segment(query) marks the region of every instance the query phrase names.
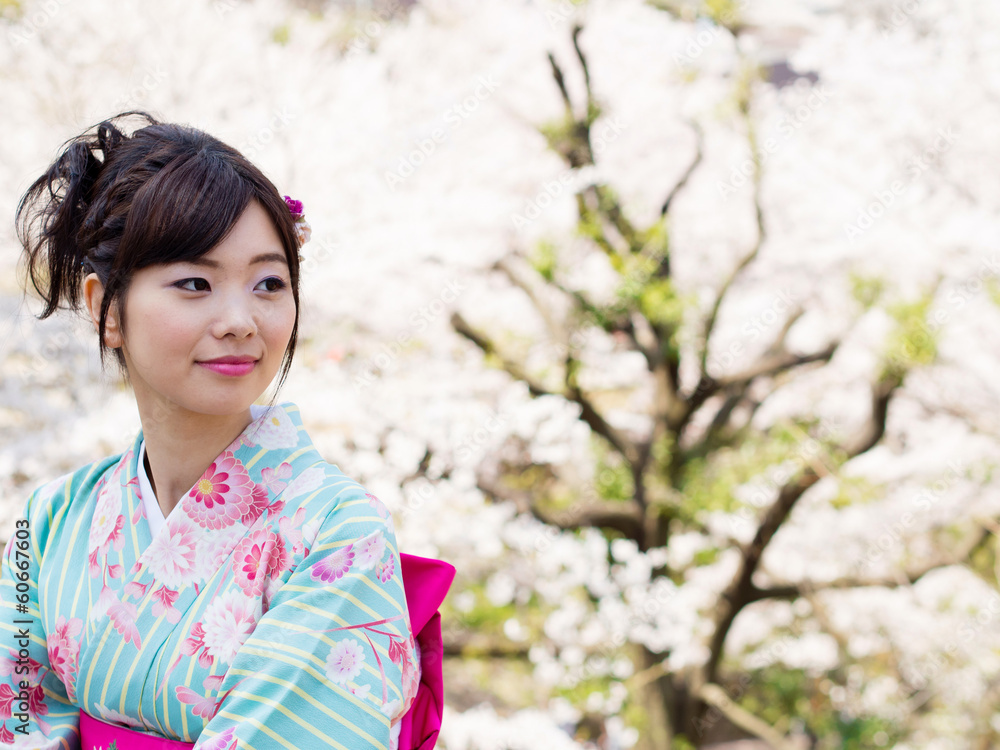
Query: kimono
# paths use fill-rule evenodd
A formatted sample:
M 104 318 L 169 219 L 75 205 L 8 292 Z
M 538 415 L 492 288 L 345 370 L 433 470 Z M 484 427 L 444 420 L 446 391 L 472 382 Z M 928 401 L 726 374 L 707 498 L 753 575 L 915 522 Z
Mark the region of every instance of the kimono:
M 0 747 L 80 748 L 80 710 L 102 721 L 193 744 L 197 750 L 330 747 L 345 750 L 395 747 L 401 720 L 418 691 L 420 659 L 411 630 L 392 519 L 385 504 L 320 456 L 302 425 L 298 407 L 290 401 L 267 409 L 255 407 L 252 422 L 215 460 L 167 517 L 152 526 L 142 498 L 141 431 L 127 452 L 89 464 L 32 492 L 5 550 L 0 571 Z

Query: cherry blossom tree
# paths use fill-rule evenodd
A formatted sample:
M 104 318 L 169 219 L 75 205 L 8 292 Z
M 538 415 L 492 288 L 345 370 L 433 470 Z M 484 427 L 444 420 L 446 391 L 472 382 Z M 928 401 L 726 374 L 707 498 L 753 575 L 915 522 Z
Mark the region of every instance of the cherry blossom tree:
M 812 312 L 806 300 L 779 299 L 762 315 L 766 336 L 756 320 L 743 327 L 767 345 L 747 355 L 748 344 L 728 342 L 719 334 L 720 317 L 779 224 L 767 211 L 765 161 L 781 144 L 760 136 L 758 120 L 768 112 L 761 95 L 810 78 L 780 61 L 769 66 L 742 50 L 748 29 L 734 3 L 715 3 L 701 10 L 662 3 L 660 7 L 679 20 L 705 20 L 709 28 L 694 38 L 694 50 L 724 34 L 734 44 L 732 125 L 746 140 L 748 157 L 719 188 L 723 199 L 743 187 L 754 216 L 753 238 L 722 276 L 707 304 L 685 297 L 673 271 L 672 208 L 704 158 L 704 127 L 692 118 L 688 163 L 658 202 L 660 215 L 640 225 L 611 185 L 599 179 L 575 179 L 576 238 L 538 242 L 533 253 L 516 249 L 492 265 L 531 301 L 544 325 L 545 355 L 505 345 L 456 311 L 451 326 L 537 398 L 559 398 L 574 406 L 594 437 L 595 473 L 576 485 L 559 466 L 522 453 L 520 460 L 481 464 L 476 485 L 489 497 L 564 533 L 597 528 L 610 542 L 610 558 L 621 563 L 644 555 L 650 577 L 645 617 L 631 615 L 639 627 L 611 642 L 635 641 L 637 675 L 633 678 L 645 709 L 641 747 L 702 746 L 721 719 L 777 748 L 798 746 L 786 735 L 789 714 L 770 725 L 746 705 L 764 705 L 778 688 L 808 700 L 807 727 L 828 725 L 830 747 L 857 739 L 882 745 L 908 737 L 916 721 L 880 722 L 876 711 L 858 721 L 830 721 L 837 709 L 807 675 L 760 670 L 731 652 L 733 629 L 744 610 L 773 601 L 788 601 L 812 623 L 791 629 L 799 637 L 811 626 L 835 639 L 839 653 L 822 678 L 829 686 L 869 660 L 853 658 L 846 638 L 828 614 L 832 593 L 909 587 L 935 571 L 992 559 L 994 520 L 953 521 L 950 536 L 876 574 L 867 558 L 818 577 L 765 565 L 773 540 L 785 529 L 807 492 L 824 490 L 835 508 L 892 490 L 860 482 L 852 470 L 884 444 L 890 410 L 916 368 L 931 370 L 938 362 L 937 339 L 928 312 L 940 289 L 940 276 L 914 299 L 886 301 L 893 280 L 848 273 L 855 308 L 834 333 L 801 337 L 809 346 L 789 346 L 790 333 Z M 591 86 L 591 73 L 577 24 L 571 38 L 585 94 L 576 102 L 569 93 L 564 69 L 549 55 L 554 82 L 566 110 L 563 118 L 540 129 L 574 177 L 595 165 L 595 128 L 605 113 Z M 879 357 L 869 369 L 867 393 L 823 375 L 843 345 L 876 314 L 891 322 Z M 799 380 L 823 382 L 848 392 L 868 414 L 843 430 L 817 409 L 801 403 L 788 414 L 759 418 L 794 388 Z M 694 629 L 678 644 L 662 637 L 669 624 L 657 610 L 700 577 L 706 568 L 715 568 L 714 584 Z M 614 279 L 610 295 L 582 289 L 573 275 L 588 250 L 605 259 Z M 904 701 L 920 704 L 927 699 L 927 681 L 896 666 L 889 673 Z M 806 118 L 828 98 L 820 84 L 786 114 L 786 127 Z M 642 372 L 625 387 L 608 384 L 617 359 L 642 362 Z M 513 219 L 515 227 L 531 222 L 560 185 L 553 183 Z M 630 390 L 627 408 L 601 408 L 599 398 L 609 390 Z M 872 211 L 845 227 L 848 241 L 854 241 L 876 218 Z M 927 158 L 950 146 L 952 137 L 940 132 Z M 694 554 L 669 555 L 676 539 L 695 546 Z M 888 198 L 872 207 L 886 209 L 905 187 L 894 184 Z M 903 513 L 897 526 L 912 526 L 914 513 Z M 704 635 L 697 654 L 679 655 Z M 627 420 L 620 413 L 633 407 L 643 418 Z M 591 652 L 597 658 L 608 651 L 607 641 Z M 895 660 L 891 640 L 881 657 Z M 905 536 L 896 536 L 892 546 L 909 544 Z M 878 666 L 869 679 L 885 678 Z M 595 364 L 594 348 L 605 355 Z
M 994 175 L 1000 96 L 996 47 L 997 9 L 987 3 L 896 0 L 644 2 L 637 0 L 330 3 L 226 0 L 125 5 L 99 0 L 0 4 L 0 212 L 12 218 L 17 198 L 66 138 L 120 109 L 138 107 L 204 127 L 240 148 L 304 205 L 315 233 L 304 251 L 302 338 L 281 399 L 296 401 L 320 450 L 392 508 L 402 549 L 452 560 L 460 572 L 445 608 L 447 712 L 440 747 L 690 747 L 747 735 L 774 746 L 946 748 L 995 744 L 997 679 L 996 454 L 1000 195 Z M 0 513 L 7 532 L 27 492 L 45 480 L 127 447 L 139 425 L 129 393 L 99 371 L 92 331 L 71 317 L 34 321 L 32 300 L 21 303 L 13 232 L 1 235 Z

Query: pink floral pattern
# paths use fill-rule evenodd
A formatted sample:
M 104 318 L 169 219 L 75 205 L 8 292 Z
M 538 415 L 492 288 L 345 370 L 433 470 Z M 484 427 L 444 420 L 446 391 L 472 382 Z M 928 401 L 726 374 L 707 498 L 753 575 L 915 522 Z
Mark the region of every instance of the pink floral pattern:
M 68 619 L 60 614 L 56 622 L 55 632 L 49 635 L 47 639 L 47 649 L 50 667 L 55 674 L 64 684 L 71 700 L 75 699 L 75 694 L 77 663 L 80 646 L 78 638 L 82 630 L 83 623 L 81 619 L 72 617 Z
M 365 656 L 364 648 L 360 642 L 352 638 L 348 638 L 335 643 L 327 657 L 326 664 L 326 674 L 329 679 L 336 683 L 343 685 L 357 677 L 361 672 Z
M 212 463 L 181 502 L 185 513 L 201 526 L 210 529 L 220 529 L 236 523 L 248 512 L 253 501 L 254 482 L 250 478 L 246 469 L 242 463 L 231 451 L 226 450 Z
M 416 696 L 420 680 L 419 660 L 415 654 L 416 646 L 413 636 L 409 636 L 405 646 L 397 653 L 398 659 L 391 659 L 401 667 L 403 680 L 403 693 L 405 697 L 405 704 L 410 705 Z M 400 643 L 393 639 L 392 643 Z M 393 653 L 390 649 L 390 659 Z
M 108 614 L 114 627 L 126 643 L 133 643 L 137 649 L 141 649 L 142 641 L 136 624 L 137 610 L 136 605 L 130 602 L 120 602 L 116 600 L 108 608 Z
M 287 502 L 318 489 L 322 484 L 325 478 L 325 471 L 318 467 L 311 467 L 302 471 L 294 478 L 289 482 L 284 491 L 282 497 Z
M 232 567 L 235 581 L 247 596 L 261 596 L 269 580 L 279 577 L 289 564 L 289 558 L 283 537 L 268 529 L 261 529 L 250 534 L 240 541 L 234 550 Z
M 279 406 L 275 406 L 267 413 L 262 415 L 245 434 L 250 441 L 254 445 L 269 449 L 283 448 L 287 449 L 296 447 L 298 443 L 298 432 L 294 423 L 286 411 Z
M 248 527 L 253 526 L 269 505 L 269 497 L 267 488 L 263 485 L 257 484 L 252 489 L 250 501 L 240 519 L 241 523 Z
M 115 723 L 130 727 L 143 727 L 143 723 L 136 718 L 123 714 L 116 710 L 107 707 L 99 703 L 96 707 L 101 719 L 109 723 Z
M 230 664 L 239 649 L 252 632 L 257 622 L 259 603 L 237 591 L 230 590 L 211 603 L 207 609 L 202 624 L 204 650 L 211 657 Z
M 199 666 L 203 668 L 211 668 L 214 662 L 213 656 L 208 651 L 204 639 L 205 633 L 204 628 L 201 622 L 198 622 L 193 625 L 189 636 L 182 642 L 181 647 L 182 654 L 188 656 L 197 656 Z M 173 667 L 181 660 L 179 656 Z
M 391 556 L 384 561 L 377 562 L 375 566 L 375 571 L 378 578 L 382 583 L 388 583 L 391 579 L 394 573 L 395 567 L 394 559 Z
M 28 713 L 30 718 L 38 723 L 39 727 L 46 732 L 47 723 L 41 717 L 48 714 L 48 707 L 45 701 L 44 690 L 40 681 L 28 687 Z M 0 719 L 11 719 L 14 712 L 20 711 L 20 702 L 19 695 L 7 683 L 0 684 Z
M 175 689 L 175 694 L 182 703 L 188 704 L 194 706 L 191 710 L 193 714 L 210 720 L 216 713 L 218 709 L 218 702 L 214 699 L 205 697 L 186 686 L 177 686 Z
M 153 599 L 152 612 L 155 617 L 165 616 L 168 622 L 175 624 L 180 621 L 180 613 L 173 605 L 178 596 L 178 592 L 174 590 L 162 586 L 153 592 Z
M 236 544 L 246 535 L 246 527 L 241 524 L 236 525 L 205 535 L 200 539 L 196 550 L 196 557 L 197 579 L 211 580 L 216 574 L 227 570 L 226 561 Z
M 292 466 L 287 462 L 282 462 L 279 466 L 274 469 L 270 467 L 263 467 L 261 475 L 261 484 L 265 486 L 270 492 L 277 494 L 281 492 L 287 484 L 287 480 L 291 478 L 292 474 Z
M 377 531 L 357 543 L 357 553 L 356 564 L 362 570 L 368 570 L 374 568 L 382 559 L 386 550 L 385 538 L 382 531 Z
M 39 678 L 39 674 L 44 672 L 45 667 L 37 661 L 28 656 L 27 673 L 22 675 L 16 672 L 17 667 L 22 665 L 19 662 L 19 649 L 8 649 L 8 656 L 0 656 L 0 676 L 8 677 L 17 674 L 19 678 L 26 678 L 30 684 L 37 682 Z
M 89 533 L 88 552 L 93 558 L 106 551 L 109 545 L 121 550 L 122 541 L 121 532 L 124 525 L 124 517 L 122 513 L 122 488 L 120 474 L 123 462 L 119 462 L 112 474 L 103 484 L 100 490 Z M 95 567 L 92 563 L 89 569 L 93 577 Z
M 370 506 L 374 508 L 381 518 L 389 518 L 390 515 L 384 503 L 375 495 L 369 492 L 364 492 Z
M 235 735 L 236 727 L 228 727 L 226 730 L 204 742 L 199 744 L 199 750 L 236 750 L 238 746 L 238 741 Z
M 173 588 L 177 588 L 197 579 L 196 552 L 202 530 L 192 524 L 189 518 L 183 514 L 171 513 L 166 520 L 160 531 L 140 559 L 148 568 L 155 580 Z
M 284 516 L 279 519 L 279 528 L 282 534 L 288 541 L 291 545 L 293 555 L 302 555 L 307 553 L 302 531 L 300 527 L 305 517 L 305 508 L 300 507 L 291 518 Z
M 354 561 L 353 545 L 349 544 L 324 557 L 312 567 L 311 576 L 313 580 L 329 583 L 343 577 L 351 567 Z

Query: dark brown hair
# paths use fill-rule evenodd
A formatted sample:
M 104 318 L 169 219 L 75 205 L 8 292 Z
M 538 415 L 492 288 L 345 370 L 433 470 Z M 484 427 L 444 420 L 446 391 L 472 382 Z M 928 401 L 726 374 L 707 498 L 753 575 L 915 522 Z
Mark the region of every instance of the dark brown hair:
M 95 271 L 104 287 L 98 333 L 102 366 L 108 349 L 105 343 L 106 318 L 113 303 L 124 334 L 124 302 L 133 274 L 146 266 L 200 258 L 222 241 L 254 198 L 271 218 L 285 251 L 296 309 L 295 323 L 283 360 L 278 387 L 285 381 L 294 351 L 298 326 L 299 257 L 291 213 L 274 184 L 238 151 L 194 127 L 160 122 L 144 111 L 129 111 L 117 115 L 64 142 L 60 156 L 23 194 L 16 213 L 17 236 L 24 248 L 28 279 L 46 304 L 38 318 L 45 319 L 60 308 L 82 309 L 82 278 Z M 128 136 L 120 127 L 122 121 L 136 116 L 148 123 Z M 114 350 L 122 374 L 128 378 L 122 351 Z

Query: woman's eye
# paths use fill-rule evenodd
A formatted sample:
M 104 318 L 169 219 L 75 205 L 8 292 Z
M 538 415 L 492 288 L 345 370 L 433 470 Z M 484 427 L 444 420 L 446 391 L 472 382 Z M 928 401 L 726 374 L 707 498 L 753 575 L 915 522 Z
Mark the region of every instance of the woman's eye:
M 259 282 L 258 287 L 263 284 L 264 285 L 268 285 L 265 290 L 270 292 L 274 292 L 278 291 L 286 286 L 285 282 L 280 277 L 269 277 Z
M 206 291 L 209 287 L 207 280 L 200 278 L 189 278 L 176 282 L 175 286 L 190 291 Z

